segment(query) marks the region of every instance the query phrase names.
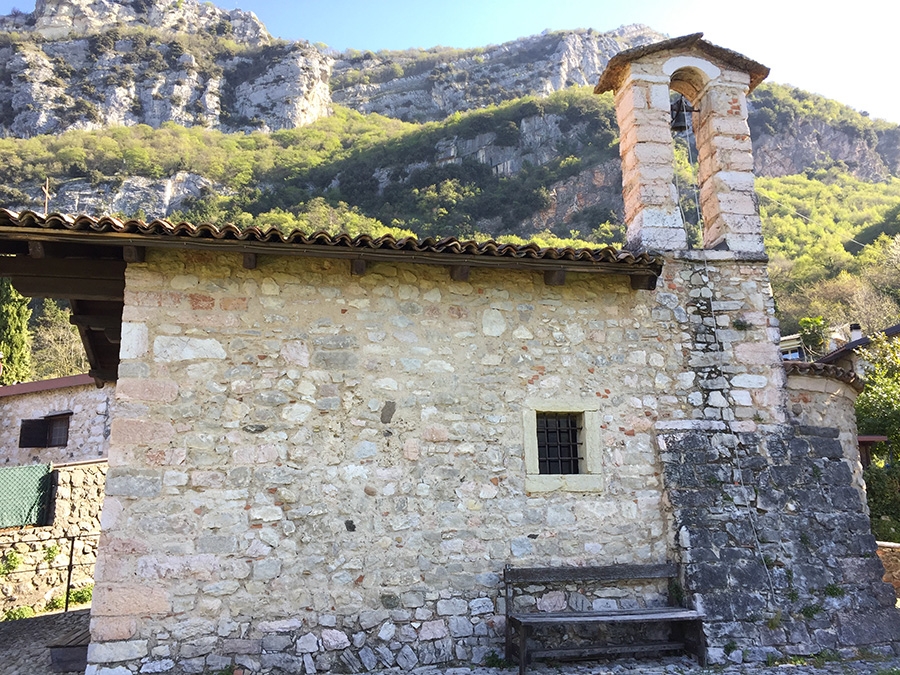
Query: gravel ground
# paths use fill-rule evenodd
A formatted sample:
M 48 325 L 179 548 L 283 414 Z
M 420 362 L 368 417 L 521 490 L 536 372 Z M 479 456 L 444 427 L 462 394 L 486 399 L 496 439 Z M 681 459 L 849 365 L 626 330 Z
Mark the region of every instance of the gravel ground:
M 536 663 L 528 668 L 528 675 L 796 675 L 900 675 L 900 658 L 878 661 L 852 661 L 830 662 L 817 667 L 809 665 L 785 665 L 768 667 L 757 664 L 746 664 L 723 667 L 701 668 L 686 657 L 652 660 L 623 659 L 608 663 L 586 662 L 558 664 Z M 51 675 L 48 645 L 63 633 L 89 626 L 89 609 L 64 613 L 50 614 L 18 621 L 0 622 L 0 675 Z M 482 667 L 466 668 L 446 668 L 425 667 L 412 670 L 412 675 L 517 675 L 517 668 L 503 669 Z M 391 669 L 368 675 L 398 675 L 404 671 Z M 65 675 L 83 675 L 72 673 Z

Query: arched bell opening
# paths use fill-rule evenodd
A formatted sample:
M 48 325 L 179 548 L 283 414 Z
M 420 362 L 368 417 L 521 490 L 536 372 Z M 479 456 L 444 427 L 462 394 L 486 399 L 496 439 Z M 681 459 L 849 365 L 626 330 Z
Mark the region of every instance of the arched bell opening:
M 696 115 L 699 111 L 694 104 L 709 79 L 703 72 L 695 68 L 689 67 L 679 69 L 672 74 L 669 85 L 670 93 L 670 129 L 673 137 L 674 171 L 674 182 L 678 196 L 677 201 L 687 235 L 687 243 L 690 248 L 702 248 L 703 238 L 703 220 L 700 205 L 699 174 L 699 164 L 696 138 L 694 132 Z

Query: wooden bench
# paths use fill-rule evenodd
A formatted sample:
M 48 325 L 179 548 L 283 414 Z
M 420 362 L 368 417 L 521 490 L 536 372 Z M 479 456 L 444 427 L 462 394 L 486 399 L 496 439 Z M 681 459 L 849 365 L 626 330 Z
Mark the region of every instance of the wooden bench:
M 706 666 L 706 652 L 702 624 L 703 615 L 692 609 L 674 606 L 594 611 L 526 612 L 513 611 L 514 589 L 532 585 L 599 584 L 639 580 L 670 579 L 670 586 L 678 575 L 678 565 L 671 563 L 640 565 L 635 564 L 586 567 L 518 568 L 507 565 L 504 571 L 506 602 L 506 661 L 518 661 L 520 675 L 524 675 L 527 664 L 532 658 L 551 657 L 566 659 L 577 659 L 625 654 L 646 654 L 676 651 L 693 653 L 701 666 Z M 591 644 L 582 646 L 549 648 L 529 646 L 529 640 L 535 627 L 580 625 L 647 624 L 670 624 L 669 640 L 622 644 Z M 517 649 L 514 649 L 513 630 L 516 634 Z M 670 591 L 669 600 L 671 606 L 673 599 Z
M 91 638 L 89 628 L 74 630 L 64 634 L 52 644 L 48 646 L 51 658 L 51 671 L 56 672 L 68 672 L 77 671 L 84 672 L 87 665 L 87 653 Z

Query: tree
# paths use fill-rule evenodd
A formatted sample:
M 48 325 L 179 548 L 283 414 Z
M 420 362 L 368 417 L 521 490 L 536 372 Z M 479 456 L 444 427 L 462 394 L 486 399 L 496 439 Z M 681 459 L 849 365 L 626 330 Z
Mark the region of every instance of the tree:
M 888 436 L 889 459 L 900 454 L 900 340 L 892 340 L 882 333 L 874 338 L 869 346 L 858 350 L 858 356 L 866 362 L 866 387 L 856 400 L 856 410 L 859 433 L 883 435 Z
M 799 323 L 800 327 L 800 337 L 805 351 L 808 356 L 818 356 L 823 353 L 827 337 L 827 324 L 822 316 L 815 317 L 807 317 L 800 319 Z
M 33 338 L 33 350 L 35 377 L 39 379 L 48 379 L 84 373 L 88 370 L 87 359 L 76 327 L 69 323 L 70 309 L 61 307 L 55 300 L 43 299 Z
M 32 371 L 30 345 L 30 336 L 28 325 L 31 312 L 28 306 L 28 300 L 16 291 L 8 279 L 0 279 L 0 351 L 3 355 L 3 370 L 0 374 L 0 384 L 7 385 L 32 379 Z

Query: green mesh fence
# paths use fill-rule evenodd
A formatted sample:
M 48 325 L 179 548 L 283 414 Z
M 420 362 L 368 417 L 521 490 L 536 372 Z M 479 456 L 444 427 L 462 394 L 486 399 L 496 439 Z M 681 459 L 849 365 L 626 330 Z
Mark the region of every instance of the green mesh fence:
M 30 465 L 0 468 L 0 528 L 17 527 L 28 525 L 42 525 L 47 523 L 50 497 L 52 487 L 50 465 Z

